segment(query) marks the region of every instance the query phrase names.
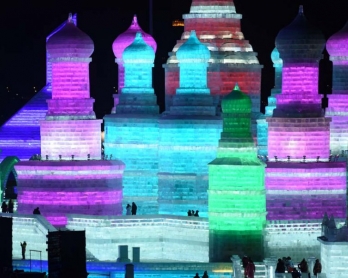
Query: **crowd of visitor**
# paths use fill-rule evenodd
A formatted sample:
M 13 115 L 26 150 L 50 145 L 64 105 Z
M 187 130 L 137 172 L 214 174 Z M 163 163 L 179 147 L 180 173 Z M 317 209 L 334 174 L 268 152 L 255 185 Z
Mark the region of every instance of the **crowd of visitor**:
M 281 259 L 280 257 L 278 260 L 276 268 L 275 273 L 291 273 L 293 278 L 296 278 L 301 277 L 301 273 L 307 273 L 312 271 L 309 269 L 307 261 L 303 258 L 303 260 L 295 267 L 291 259 L 291 257 L 284 257 Z M 321 269 L 322 267 L 320 262 L 319 259 L 317 259 L 313 268 L 312 272 L 315 276 L 320 273 L 321 273 Z
M 11 198 L 8 202 L 7 204 L 6 201 L 3 201 L 1 208 L 3 214 L 4 213 L 13 213 L 14 211 L 14 203 Z

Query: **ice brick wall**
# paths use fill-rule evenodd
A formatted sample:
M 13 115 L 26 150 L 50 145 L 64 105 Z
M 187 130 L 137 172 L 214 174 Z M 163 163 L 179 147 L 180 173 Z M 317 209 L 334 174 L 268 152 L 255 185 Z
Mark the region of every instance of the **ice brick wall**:
M 321 219 L 319 220 L 306 220 L 308 221 L 298 220 L 272 221 L 268 221 L 264 232 L 265 258 L 272 257 L 281 258 L 289 256 L 291 257 L 293 262 L 299 262 L 304 258 L 315 257 L 320 259 L 320 245 L 316 238 L 321 235 Z
M 90 160 L 88 161 L 38 161 L 20 162 L 15 166 L 18 176 L 18 206 L 17 210 L 19 213 L 32 214 L 34 208 L 39 207 L 42 215 L 44 215 L 51 224 L 63 227 L 66 223 L 66 214 L 72 212 L 91 215 L 118 215 L 122 214 L 122 175 L 124 167 L 123 163 L 119 161 L 104 161 Z
M 320 243 L 321 259 L 322 268 L 322 272 L 325 273 L 327 278 L 342 278 L 346 277 L 347 271 L 347 266 L 345 263 L 348 258 L 348 242 L 328 242 L 321 239 L 318 239 Z
M 325 213 L 342 218 L 346 218 L 346 167 L 345 163 L 325 162 L 312 163 L 268 162 L 266 170 L 267 216 L 267 220 L 287 220 L 322 219 Z
M 322 117 L 298 117 L 294 118 L 288 117 L 274 117 L 265 119 L 268 123 L 268 154 L 271 160 L 275 161 L 275 157 L 279 160 L 287 161 L 289 155 L 292 162 L 293 161 L 302 161 L 304 156 L 306 156 L 306 161 L 316 161 L 318 156 L 319 158 L 327 160 L 330 154 L 330 135 L 329 131 L 331 119 Z
M 46 121 L 41 121 L 41 154 L 44 160 L 47 154 L 49 160 L 59 160 L 61 155 L 62 159 L 72 159 L 72 155 L 74 155 L 74 160 L 87 160 L 89 154 L 91 159 L 101 159 L 101 131 L 100 131 L 102 120 L 68 120 Z
M 208 262 L 209 242 L 208 220 L 204 218 L 171 216 L 167 215 L 141 216 L 103 217 L 98 217 L 75 215 L 69 215 L 67 228 L 77 230 L 86 230 L 86 246 L 92 253 L 96 257 L 100 260 L 110 260 L 115 261 L 118 257 L 118 245 L 128 245 L 128 257 L 132 259 L 132 247 L 140 247 L 140 259 L 142 262 L 151 261 L 162 262 L 160 261 L 203 262 Z
M 105 117 L 105 141 L 104 139 L 105 154 L 109 157 L 121 159 L 126 164 L 123 180 L 123 213 L 125 213 L 125 206 L 134 202 L 138 205 L 138 214 L 154 214 L 158 213 L 158 205 L 157 201 L 158 195 L 158 143 L 159 139 L 158 120 L 158 116 L 154 115 L 134 115 L 128 114 L 124 115 L 120 114 L 112 114 Z

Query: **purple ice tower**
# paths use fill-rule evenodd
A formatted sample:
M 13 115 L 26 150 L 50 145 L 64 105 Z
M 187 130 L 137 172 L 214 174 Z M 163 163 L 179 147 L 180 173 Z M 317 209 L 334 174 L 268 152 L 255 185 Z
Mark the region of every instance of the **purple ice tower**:
M 46 44 L 52 66 L 52 99 L 48 100 L 48 111 L 45 118 L 41 123 L 41 160 L 21 162 L 15 166 L 18 176 L 18 213 L 31 213 L 35 207 L 39 207 L 42 213 L 53 225 L 62 226 L 66 224 L 66 214 L 71 213 L 95 215 L 116 215 L 122 213 L 122 178 L 124 165 L 121 161 L 113 160 L 101 160 L 101 120 L 97 120 L 93 108 L 94 99 L 90 98 L 89 83 L 89 65 L 94 48 L 93 40 L 75 26 L 71 14 L 64 27 L 51 37 Z
M 272 117 L 267 118 L 269 128 L 268 135 L 268 148 L 269 162 L 266 169 L 267 210 L 267 220 L 321 220 L 325 212 L 338 218 L 346 218 L 346 168 L 345 163 L 329 162 L 330 148 L 330 126 L 331 118 L 325 118 L 321 105 L 321 98 L 318 92 L 318 62 L 321 57 L 325 42 L 324 36 L 306 20 L 301 7 L 298 15 L 293 22 L 284 29 L 280 31 L 276 39 L 276 46 L 283 60 L 282 92 L 276 96 L 278 106 L 274 109 Z
M 329 105 L 326 111 L 326 116 L 332 118 L 332 122 L 330 128 L 330 148 L 333 155 L 340 154 L 343 152 L 347 152 L 348 148 L 348 74 L 348 21 L 343 28 L 328 39 L 326 46 L 327 50 L 330 55 L 330 59 L 333 64 L 333 89 L 332 94 L 328 95 L 329 101 Z

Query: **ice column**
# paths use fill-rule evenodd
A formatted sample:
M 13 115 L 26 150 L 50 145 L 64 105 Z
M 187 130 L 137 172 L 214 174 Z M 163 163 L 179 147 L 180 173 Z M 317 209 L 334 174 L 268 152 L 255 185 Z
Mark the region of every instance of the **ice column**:
M 231 254 L 247 254 L 255 260 L 263 257 L 263 231 L 266 221 L 266 201 L 264 179 L 265 165 L 257 157 L 257 151 L 251 133 L 251 109 L 252 105 L 250 97 L 240 91 L 237 85 L 234 90 L 222 100 L 223 130 L 220 141 L 216 159 L 209 163 L 209 180 L 208 201 L 209 205 L 210 261 L 226 261 Z

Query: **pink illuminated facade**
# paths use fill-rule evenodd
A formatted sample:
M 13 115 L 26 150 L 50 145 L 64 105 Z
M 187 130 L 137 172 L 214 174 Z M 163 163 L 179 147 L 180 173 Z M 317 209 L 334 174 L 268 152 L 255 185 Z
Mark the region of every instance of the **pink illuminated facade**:
M 332 94 L 328 95 L 329 101 L 329 105 L 326 111 L 326 116 L 332 118 L 332 122 L 330 128 L 330 147 L 332 154 L 340 154 L 348 149 L 348 71 L 348 23 L 346 23 L 344 27 L 338 32 L 330 37 L 326 45 L 327 50 L 330 55 L 330 59 L 333 63 L 333 87 Z
M 273 112 L 273 116 L 266 118 L 268 125 L 268 151 L 269 161 L 266 170 L 267 214 L 267 220 L 316 220 L 320 221 L 325 213 L 344 219 L 346 215 L 346 163 L 329 162 L 330 150 L 330 126 L 331 118 L 325 117 L 321 105 L 321 98 L 318 92 L 318 64 L 325 42 L 323 35 L 306 20 L 301 6 L 299 13 L 292 23 L 280 31 L 276 39 L 276 46 L 283 60 L 282 83 L 282 89 L 281 94 L 276 95 L 276 107 Z
M 179 85 L 179 76 L 178 61 L 176 55 L 177 50 L 189 37 L 191 30 L 195 30 L 198 38 L 203 43 L 208 47 L 211 53 L 208 68 L 208 86 L 211 92 L 211 95 L 215 96 L 215 103 L 218 107 L 221 97 L 230 93 L 237 82 L 242 91 L 247 93 L 251 98 L 253 104 L 252 109 L 252 126 L 254 138 L 256 134 L 256 120 L 260 114 L 260 102 L 261 66 L 252 47 L 241 31 L 241 21 L 242 15 L 237 13 L 234 4 L 232 0 L 193 0 L 189 14 L 183 15 L 185 27 L 184 33 L 173 49 L 165 65 L 165 79 L 166 111 L 172 104 L 173 98 Z
M 146 33 L 142 30 L 138 23 L 137 17 L 138 16 L 134 15 L 131 25 L 126 31 L 118 36 L 113 43 L 112 47 L 114 54 L 116 58 L 115 61 L 118 65 L 118 93 L 122 93 L 122 89 L 124 86 L 124 64 L 122 56 L 124 51 L 134 40 L 137 32 L 141 33 L 144 40 L 148 45 L 152 47 L 156 53 L 157 48 L 157 44 L 153 37 Z M 115 99 L 115 105 L 117 105 L 117 99 Z
M 39 207 L 42 213 L 53 225 L 60 226 L 66 225 L 66 213 L 73 213 L 95 215 L 117 215 L 122 213 L 122 179 L 124 164 L 120 161 L 115 160 L 111 161 L 101 160 L 101 120 L 97 120 L 93 108 L 94 99 L 90 98 L 89 85 L 89 65 L 94 48 L 93 41 L 84 33 L 76 27 L 70 15 L 64 27 L 50 37 L 47 43 L 47 49 L 52 67 L 52 99 L 47 100 L 48 108 L 45 120 L 41 122 L 41 161 L 34 161 L 20 162 L 15 166 L 18 176 L 18 212 L 31 214 L 35 207 Z

